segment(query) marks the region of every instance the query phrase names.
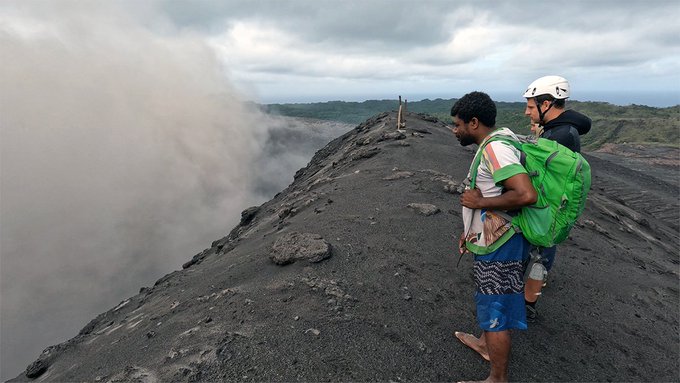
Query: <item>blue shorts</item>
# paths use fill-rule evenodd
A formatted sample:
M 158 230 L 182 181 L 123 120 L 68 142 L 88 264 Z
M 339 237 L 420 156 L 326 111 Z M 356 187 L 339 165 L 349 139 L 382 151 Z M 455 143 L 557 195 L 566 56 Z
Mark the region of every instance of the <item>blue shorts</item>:
M 541 249 L 540 254 L 543 260 L 543 263 L 546 268 L 547 271 L 550 271 L 554 262 L 555 257 L 556 253 L 556 246 L 552 246 L 554 247 L 545 248 Z
M 502 331 L 512 329 L 527 329 L 525 305 L 523 276 L 524 274 L 523 261 L 528 255 L 530 245 L 521 234 L 516 234 L 496 251 L 486 255 L 476 255 L 473 263 L 474 277 L 476 288 L 475 298 L 477 311 L 477 320 L 483 331 Z

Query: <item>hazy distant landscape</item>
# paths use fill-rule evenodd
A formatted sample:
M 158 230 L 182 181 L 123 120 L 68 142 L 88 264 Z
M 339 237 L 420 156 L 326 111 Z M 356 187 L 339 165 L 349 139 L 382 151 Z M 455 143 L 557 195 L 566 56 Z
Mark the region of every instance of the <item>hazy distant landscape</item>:
M 596 150 L 607 144 L 635 144 L 680 147 L 680 105 L 662 108 L 639 105 L 618 106 L 605 102 L 590 102 L 568 101 L 567 108 L 576 110 L 590 117 L 593 121 L 593 129 L 586 135 L 582 137 L 582 143 L 585 150 Z M 369 100 L 362 102 L 354 102 L 334 101 L 318 103 L 280 104 L 268 104 L 262 107 L 268 112 L 293 117 L 301 117 L 357 124 L 374 115 L 385 111 L 398 109 L 398 100 Z M 497 126 L 504 126 L 523 134 L 529 133 L 528 119 L 524 114 L 525 102 L 497 102 L 498 113 Z M 450 122 L 449 111 L 456 99 L 428 99 L 407 103 L 408 111 L 427 114 L 436 117 L 445 122 Z
M 623 106 L 605 102 L 583 102 L 572 100 L 567 103 L 567 108 L 576 110 L 590 117 L 593 121 L 591 132 L 581 137 L 583 151 L 597 157 L 614 162 L 631 169 L 648 173 L 673 185 L 680 187 L 680 105 L 668 107 L 656 107 L 634 104 Z M 384 99 L 358 102 L 335 101 L 312 103 L 297 103 L 269 104 L 261 106 L 264 111 L 271 114 L 303 119 L 327 121 L 337 123 L 358 124 L 379 113 L 398 109 L 398 99 Z M 508 127 L 519 134 L 529 134 L 528 118 L 524 114 L 525 102 L 496 102 L 498 112 L 497 126 Z M 448 111 L 456 100 L 437 98 L 406 103 L 408 111 L 430 115 L 448 124 L 452 121 Z

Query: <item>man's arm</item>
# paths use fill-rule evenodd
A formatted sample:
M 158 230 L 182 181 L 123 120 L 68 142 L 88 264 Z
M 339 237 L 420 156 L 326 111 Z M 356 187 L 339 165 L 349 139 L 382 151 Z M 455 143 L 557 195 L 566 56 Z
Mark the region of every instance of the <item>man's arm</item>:
M 480 208 L 503 210 L 513 210 L 528 205 L 534 204 L 537 200 L 537 193 L 530 181 L 529 176 L 525 173 L 519 173 L 501 182 L 506 190 L 501 196 L 493 197 L 483 197 L 479 189 L 466 190 L 460 197 L 460 201 L 463 206 L 474 209 L 482 209 Z

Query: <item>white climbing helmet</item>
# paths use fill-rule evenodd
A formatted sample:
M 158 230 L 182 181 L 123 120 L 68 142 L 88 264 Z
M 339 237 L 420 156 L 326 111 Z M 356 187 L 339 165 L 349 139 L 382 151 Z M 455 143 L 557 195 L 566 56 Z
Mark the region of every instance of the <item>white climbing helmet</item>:
M 549 76 L 545 76 L 537 79 L 530 84 L 522 97 L 531 98 L 542 95 L 548 94 L 557 99 L 567 99 L 570 95 L 570 87 L 568 82 L 565 78 L 558 76 L 551 75 Z

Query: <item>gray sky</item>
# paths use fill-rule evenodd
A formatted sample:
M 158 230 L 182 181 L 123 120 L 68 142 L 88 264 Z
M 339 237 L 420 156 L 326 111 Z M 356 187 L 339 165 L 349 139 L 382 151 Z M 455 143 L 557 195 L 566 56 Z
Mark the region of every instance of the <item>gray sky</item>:
M 482 89 L 504 98 L 522 101 L 520 94 L 534 78 L 548 74 L 559 74 L 571 79 L 575 100 L 610 93 L 623 100 L 625 93 L 659 92 L 676 94 L 671 104 L 680 103 L 680 76 L 677 70 L 680 64 L 680 2 L 674 0 L 628 1 L 424 1 L 379 0 L 361 1 L 307 1 L 203 1 L 196 3 L 173 1 L 160 3 L 158 8 L 175 26 L 202 33 L 217 51 L 233 82 L 253 98 L 264 101 L 276 101 L 392 98 L 396 94 L 412 95 L 411 99 L 459 96 L 471 90 Z
M 0 380 L 14 377 L 46 347 L 74 336 L 88 321 L 172 270 L 230 231 L 244 208 L 264 201 L 287 184 L 318 147 L 341 131 L 323 132 L 289 150 L 272 150 L 310 130 L 257 112 L 241 101 L 282 102 L 395 98 L 400 94 L 409 99 L 458 97 L 471 90 L 487 90 L 494 98 L 519 101 L 527 84 L 540 75 L 559 74 L 571 80 L 574 98 L 641 103 L 645 91 L 660 104 L 679 104 L 680 8 L 679 1 L 572 1 L 558 7 L 553 2 L 517 1 L 208 1 L 21 1 L 0 1 L 0 316 Z
M 582 100 L 605 96 L 622 103 L 635 94 L 658 93 L 656 98 L 674 96 L 667 104 L 680 103 L 680 38 L 680 2 L 674 0 L 580 1 L 556 2 L 538 1 L 436 1 L 370 0 L 355 1 L 305 0 L 291 1 L 209 0 L 193 1 L 168 0 L 143 3 L 128 1 L 117 2 L 121 9 L 156 34 L 197 34 L 214 49 L 230 81 L 249 98 L 262 102 L 353 100 L 394 97 L 398 93 L 412 99 L 459 96 L 471 90 L 485 90 L 500 99 L 522 101 L 520 95 L 528 83 L 542 75 L 557 74 L 568 78 L 572 83 L 574 98 Z M 23 13 L 22 17 L 6 14 L 2 21 L 17 29 L 36 30 L 36 19 Z M 65 12 L 77 3 L 59 1 L 58 7 Z

